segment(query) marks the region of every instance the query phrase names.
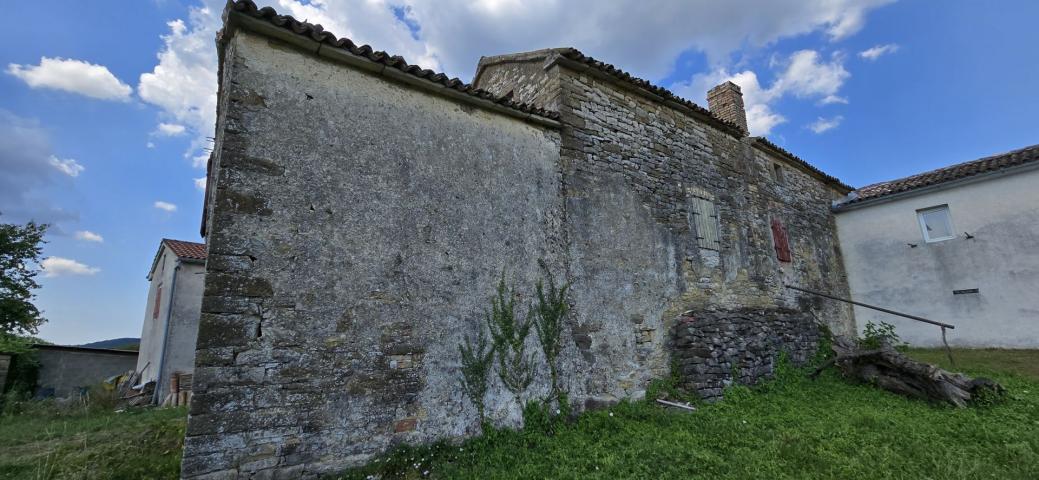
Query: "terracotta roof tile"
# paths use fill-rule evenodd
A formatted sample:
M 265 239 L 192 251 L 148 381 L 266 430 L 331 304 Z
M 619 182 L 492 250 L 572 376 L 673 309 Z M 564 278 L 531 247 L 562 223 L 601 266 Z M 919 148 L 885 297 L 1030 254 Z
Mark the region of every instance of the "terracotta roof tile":
M 197 260 L 206 260 L 207 254 L 206 244 L 191 242 L 169 239 L 163 239 L 162 242 L 176 255 L 181 258 Z
M 952 181 L 1039 161 L 1039 144 L 1020 149 L 926 172 L 895 180 L 868 185 L 853 192 L 854 198 L 844 203 L 845 205 L 852 204 Z
M 376 51 L 368 45 L 358 46 L 348 38 L 339 38 L 329 32 L 324 31 L 322 26 L 299 21 L 289 15 L 280 15 L 271 7 L 258 8 L 252 0 L 229 0 L 224 12 L 225 26 L 230 12 L 235 12 L 268 22 L 273 25 L 290 31 L 298 35 L 304 36 L 322 44 L 339 49 L 411 75 L 475 97 L 490 101 L 500 105 L 526 113 L 558 121 L 560 115 L 556 112 L 524 103 L 515 102 L 509 98 L 496 96 L 484 90 L 476 88 L 456 78 L 450 78 L 445 74 L 422 68 L 416 65 L 409 65 L 403 57 L 391 55 L 383 51 Z

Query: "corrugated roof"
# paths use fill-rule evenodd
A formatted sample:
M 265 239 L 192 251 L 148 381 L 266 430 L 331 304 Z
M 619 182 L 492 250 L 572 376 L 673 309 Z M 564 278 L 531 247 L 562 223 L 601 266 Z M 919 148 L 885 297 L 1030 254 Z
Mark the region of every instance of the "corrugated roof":
M 559 120 L 559 113 L 524 103 L 515 102 L 506 96 L 498 96 L 441 73 L 408 64 L 403 57 L 391 55 L 383 51 L 376 51 L 368 45 L 358 46 L 348 38 L 340 38 L 329 32 L 324 31 L 322 26 L 299 21 L 289 15 L 280 15 L 271 7 L 260 8 L 251 0 L 229 0 L 224 12 L 225 26 L 230 12 L 235 12 L 259 19 L 298 35 L 306 37 L 324 45 L 330 46 L 424 80 L 518 111 L 555 120 Z
M 874 184 L 863 187 L 853 192 L 854 197 L 841 205 L 850 205 L 880 198 L 895 194 L 984 174 L 1039 161 L 1039 144 L 1023 148 L 910 176 L 903 178 Z

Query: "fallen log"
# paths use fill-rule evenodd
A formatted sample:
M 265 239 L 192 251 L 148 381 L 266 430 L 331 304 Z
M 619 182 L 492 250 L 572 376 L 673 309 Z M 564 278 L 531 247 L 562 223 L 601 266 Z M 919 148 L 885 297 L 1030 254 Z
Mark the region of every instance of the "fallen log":
M 984 378 L 972 378 L 963 374 L 946 371 L 936 366 L 912 360 L 899 352 L 887 342 L 882 342 L 878 349 L 864 349 L 856 339 L 842 336 L 834 336 L 832 343 L 834 357 L 816 369 L 810 376 L 814 379 L 826 368 L 834 364 L 845 377 L 856 379 L 905 396 L 963 407 L 985 391 L 1001 395 L 1003 387 L 994 381 Z

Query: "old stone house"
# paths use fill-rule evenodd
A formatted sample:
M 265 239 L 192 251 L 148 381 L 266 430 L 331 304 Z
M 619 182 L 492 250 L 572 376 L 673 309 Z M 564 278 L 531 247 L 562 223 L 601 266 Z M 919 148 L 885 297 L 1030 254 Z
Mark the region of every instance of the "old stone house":
M 816 319 L 841 333 L 855 330 L 850 308 L 821 302 L 784 288 L 785 283 L 848 295 L 830 204 L 852 189 L 763 138 L 748 137 L 739 87 L 726 83 L 710 92 L 710 111 L 571 48 L 482 58 L 473 85 L 413 66 L 245 0 L 229 3 L 219 40 L 220 81 L 216 143 L 209 167 L 203 229 L 208 249 L 195 372 L 195 398 L 190 412 L 183 464 L 185 478 L 311 477 L 362 463 L 396 443 L 465 437 L 480 432 L 477 412 L 458 387 L 459 344 L 480 329 L 498 278 L 505 272 L 525 309 L 536 281 L 549 273 L 571 284 L 572 313 L 565 330 L 561 377 L 577 410 L 643 396 L 649 381 L 667 374 L 674 357 L 691 387 L 715 397 L 726 383 L 768 375 L 781 348 L 803 361 L 814 349 Z M 495 380 L 485 400 L 490 420 L 503 426 L 520 424 L 519 402 Z M 546 398 L 549 386 L 543 365 L 522 400 Z
M 193 375 L 195 360 L 195 350 L 205 274 L 206 244 L 168 239 L 163 239 L 160 243 L 147 277 L 150 283 L 142 327 L 141 339 L 136 369 L 141 375 L 141 383 L 156 382 L 154 403 L 162 402 L 171 392 L 171 383 L 178 383 L 181 376 Z M 176 376 L 178 381 L 170 382 Z
M 961 346 L 1039 348 L 1039 295 L 1035 292 L 1039 275 L 1039 189 L 1039 146 L 1032 146 L 899 179 L 863 187 L 837 206 L 837 224 L 853 299 L 955 325 L 947 334 L 948 343 Z M 860 329 L 868 322 L 889 322 L 903 339 L 915 345 L 931 346 L 942 345 L 941 330 L 935 326 L 856 307 L 856 316 Z

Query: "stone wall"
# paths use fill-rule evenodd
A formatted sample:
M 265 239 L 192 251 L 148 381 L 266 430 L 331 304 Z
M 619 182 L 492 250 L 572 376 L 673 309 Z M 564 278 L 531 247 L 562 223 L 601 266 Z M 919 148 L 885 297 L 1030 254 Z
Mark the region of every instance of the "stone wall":
M 752 385 L 762 379 L 773 377 L 779 357 L 784 351 L 793 365 L 804 365 L 818 351 L 819 329 L 811 315 L 794 311 L 770 310 L 744 310 L 729 312 L 707 312 L 682 315 L 671 328 L 670 337 L 673 362 L 681 376 L 683 387 L 698 394 L 701 398 L 712 400 L 720 398 L 725 387 L 733 384 Z
M 245 31 L 238 31 L 225 47 L 218 137 L 210 188 L 207 270 L 198 338 L 194 386 L 183 464 L 184 477 L 313 476 L 357 465 L 397 443 L 420 443 L 472 435 L 480 430 L 476 410 L 459 389 L 459 345 L 483 326 L 483 316 L 502 271 L 519 289 L 524 307 L 541 272 L 538 260 L 563 271 L 558 132 L 436 95 L 301 52 Z M 496 382 L 486 400 L 489 415 L 499 424 L 519 425 L 519 404 Z M 547 375 L 540 375 L 528 394 L 535 398 L 547 392 Z
M 360 464 L 394 445 L 463 437 L 480 432 L 476 411 L 458 388 L 459 343 L 484 327 L 481 321 L 502 270 L 516 287 L 522 316 L 544 267 L 571 284 L 572 313 L 560 358 L 561 380 L 578 410 L 644 396 L 649 381 L 669 373 L 668 331 L 682 311 L 812 308 L 840 330 L 852 328 L 849 310 L 806 301 L 781 287 L 784 281 L 835 292 L 846 291 L 828 208 L 834 189 L 793 164 L 781 184 L 770 177 L 776 159 L 754 141 L 704 123 L 703 119 L 552 59 L 527 54 L 516 64 L 503 57 L 485 60 L 476 80 L 499 94 L 511 93 L 517 101 L 556 106 L 563 121 L 553 126 L 443 95 L 410 81 L 388 80 L 383 71 L 305 38 L 292 46 L 258 30 L 225 30 L 216 142 L 210 170 L 206 231 L 209 253 L 183 471 L 184 477 L 314 476 Z M 548 370 L 541 365 L 530 388 L 517 400 L 493 376 L 486 402 L 489 419 L 497 425 L 521 426 L 520 402 L 548 396 Z M 768 224 L 778 216 L 788 224 L 795 257 L 790 265 L 776 261 Z M 702 239 L 706 206 L 711 206 L 714 243 Z M 532 334 L 528 351 L 539 352 Z
M 35 393 L 36 397 L 56 397 L 60 398 L 79 395 L 92 387 L 98 386 L 107 378 L 133 370 L 136 368 L 138 352 L 48 345 L 35 345 L 39 367 L 37 382 Z

